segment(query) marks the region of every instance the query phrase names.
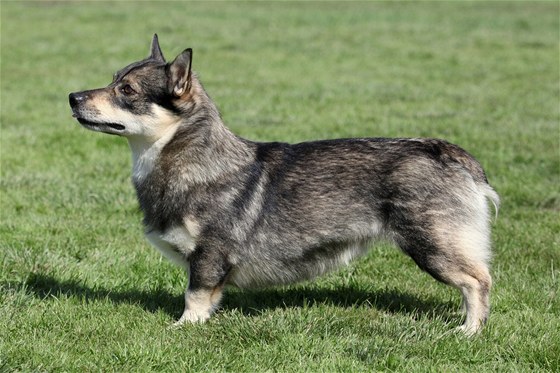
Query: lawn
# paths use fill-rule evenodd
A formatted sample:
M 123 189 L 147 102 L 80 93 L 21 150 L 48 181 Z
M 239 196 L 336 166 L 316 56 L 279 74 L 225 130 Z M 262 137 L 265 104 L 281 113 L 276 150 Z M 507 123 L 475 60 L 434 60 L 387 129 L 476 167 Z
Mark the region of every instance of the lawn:
M 41 2 L 1 2 L 0 358 L 0 371 L 403 371 L 560 371 L 560 151 L 559 2 L 371 2 L 325 3 Z M 169 60 L 189 46 L 194 50 L 194 67 L 221 110 L 225 122 L 237 134 L 254 140 L 291 142 L 338 137 L 439 137 L 461 145 L 480 160 L 502 200 L 500 215 L 493 225 L 494 240 L 492 315 L 482 334 L 468 340 L 452 330 L 461 323 L 459 294 L 419 271 L 412 261 L 387 244 L 375 245 L 364 259 L 316 281 L 287 287 L 250 291 L 227 289 L 221 309 L 208 323 L 177 329 L 168 327 L 182 313 L 185 276 L 153 250 L 143 238 L 141 219 L 130 178 L 130 153 L 125 139 L 85 131 L 72 119 L 67 101 L 67 93 L 107 85 L 115 71 L 148 55 L 152 33 L 157 32 L 165 55 Z

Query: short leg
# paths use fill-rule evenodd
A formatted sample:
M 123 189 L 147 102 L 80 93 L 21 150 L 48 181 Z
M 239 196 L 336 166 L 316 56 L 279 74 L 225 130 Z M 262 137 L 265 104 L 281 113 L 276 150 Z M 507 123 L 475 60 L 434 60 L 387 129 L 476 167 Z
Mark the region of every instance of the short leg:
M 450 284 L 458 288 L 462 291 L 466 312 L 466 318 L 464 323 L 459 329 L 469 336 L 477 333 L 487 321 L 490 309 L 489 300 L 489 295 L 491 284 L 491 279 L 486 266 L 482 263 L 478 263 L 467 272 L 457 273 L 454 277 L 454 281 Z
M 431 274 L 437 279 L 460 290 L 463 296 L 461 308 L 466 314 L 466 318 L 464 323 L 460 328 L 466 335 L 470 336 L 478 332 L 486 322 L 488 318 L 490 309 L 489 302 L 489 295 L 491 284 L 491 278 L 486 264 L 481 262 L 461 263 L 457 263 L 446 258 L 432 258 L 433 262 L 428 265 L 426 271 Z
M 217 287 L 206 289 L 205 288 L 195 289 L 187 288 L 185 295 L 185 308 L 183 313 L 179 320 L 174 325 L 181 325 L 188 322 L 193 323 L 199 322 L 202 323 L 209 319 L 211 315 L 218 307 L 222 296 L 222 286 L 215 286 Z
M 411 256 L 421 269 L 426 271 L 438 280 L 459 289 L 464 297 L 462 307 L 466 312 L 466 318 L 464 323 L 459 329 L 469 336 L 473 335 L 479 331 L 488 319 L 490 307 L 489 302 L 489 294 L 492 282 L 487 263 L 473 256 L 469 257 L 469 249 L 464 247 L 448 247 L 444 248 L 435 246 L 433 240 L 422 239 L 417 236 L 414 240 L 408 240 L 405 245 L 401 245 L 404 251 Z
M 225 258 L 218 250 L 206 249 L 206 247 L 198 246 L 195 250 L 193 254 L 189 259 L 190 267 L 189 283 L 185 292 L 185 308 L 181 317 L 174 325 L 180 325 L 188 322 L 192 323 L 201 322 L 205 322 L 218 307 L 220 302 L 226 277 L 229 271 L 229 267 Z

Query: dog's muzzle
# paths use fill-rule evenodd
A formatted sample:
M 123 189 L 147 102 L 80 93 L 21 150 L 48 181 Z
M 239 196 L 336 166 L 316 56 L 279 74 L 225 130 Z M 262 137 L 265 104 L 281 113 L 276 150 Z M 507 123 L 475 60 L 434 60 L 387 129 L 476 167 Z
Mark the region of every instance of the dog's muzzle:
M 107 123 L 103 122 L 93 121 L 88 118 L 88 115 L 84 115 L 84 110 L 83 105 L 87 100 L 91 98 L 90 91 L 85 91 L 81 92 L 69 93 L 69 103 L 71 107 L 72 111 L 72 116 L 77 119 L 79 123 L 88 128 L 92 130 L 100 131 L 109 133 L 114 134 L 120 134 L 126 128 L 122 124 L 114 123 Z M 85 110 L 85 112 L 91 112 L 91 110 Z

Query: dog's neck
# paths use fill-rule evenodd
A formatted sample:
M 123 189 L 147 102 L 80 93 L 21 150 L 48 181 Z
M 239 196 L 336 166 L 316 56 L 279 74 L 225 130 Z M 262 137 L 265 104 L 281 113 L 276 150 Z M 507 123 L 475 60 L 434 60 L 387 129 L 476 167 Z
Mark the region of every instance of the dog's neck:
M 164 167 L 174 173 L 173 177 L 178 177 L 184 182 L 185 186 L 211 182 L 224 174 L 234 172 L 253 158 L 254 154 L 248 142 L 237 137 L 225 126 L 216 107 L 205 91 L 201 84 L 196 80 L 193 86 L 194 93 L 190 102 L 186 102 L 182 109 L 189 114 L 176 123 L 165 127 L 156 138 L 136 137 L 129 137 L 128 141 L 132 152 L 133 168 L 132 178 L 135 185 L 143 184 L 147 177 L 153 172 L 155 167 Z
M 152 171 L 156 161 L 164 146 L 172 139 L 178 127 L 170 127 L 165 132 L 158 140 L 151 139 L 147 139 L 143 137 L 129 137 L 128 140 L 132 155 L 132 178 L 134 183 L 142 182 Z

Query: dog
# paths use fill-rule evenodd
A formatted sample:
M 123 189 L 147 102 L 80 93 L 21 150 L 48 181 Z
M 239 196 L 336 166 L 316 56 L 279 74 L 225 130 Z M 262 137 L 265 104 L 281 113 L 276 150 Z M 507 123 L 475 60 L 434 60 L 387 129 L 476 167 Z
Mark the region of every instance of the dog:
M 490 201 L 498 212 L 499 196 L 489 184 L 484 171 L 476 159 L 460 147 L 439 139 L 413 139 L 361 138 L 314 141 L 295 144 L 253 142 L 234 135 L 224 124 L 217 108 L 192 70 L 192 49 L 186 49 L 168 64 L 154 34 L 149 57 L 129 65 L 116 73 L 111 84 L 104 88 L 71 93 L 68 99 L 74 116 L 86 129 L 126 137 L 132 152 L 132 180 L 144 218 L 146 238 L 169 259 L 185 269 L 188 275 L 184 312 L 176 324 L 206 321 L 218 307 L 225 284 L 248 288 L 287 284 L 313 278 L 339 267 L 364 254 L 374 239 L 391 240 L 422 269 L 438 280 L 461 290 L 466 318 L 460 329 L 467 335 L 476 334 L 487 320 L 489 313 L 490 271 Z

